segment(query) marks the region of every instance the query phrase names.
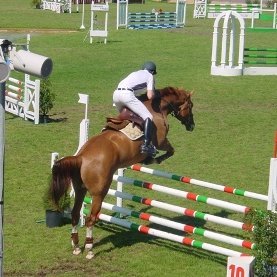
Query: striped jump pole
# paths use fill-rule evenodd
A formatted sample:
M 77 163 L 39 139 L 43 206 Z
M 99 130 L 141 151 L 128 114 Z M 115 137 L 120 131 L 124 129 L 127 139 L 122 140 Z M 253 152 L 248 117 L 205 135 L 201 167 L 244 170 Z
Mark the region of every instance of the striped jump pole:
M 207 17 L 210 18 L 215 18 L 221 13 L 224 11 L 232 10 L 240 14 L 246 19 L 252 19 L 252 16 L 256 17 L 254 18 L 259 18 L 259 15 L 261 7 L 260 4 L 208 4 L 207 7 Z
M 10 77 L 9 76 L 9 81 L 18 85 L 20 85 L 20 86 L 24 84 L 23 82 L 14 78 Z
M 141 166 L 137 164 L 129 167 L 127 168 L 137 171 L 169 179 L 181 182 L 199 186 L 208 188 L 228 193 L 237 195 L 256 199 L 264 201 L 268 201 L 268 196 L 252 192 L 247 191 L 242 189 L 233 188 L 233 187 L 216 184 L 208 182 L 202 181 L 188 177 L 166 172 Z
M 24 90 L 22 88 L 11 85 L 7 85 L 7 89 L 8 88 L 17 92 L 18 93 L 20 93 Z
M 236 251 L 221 247 L 207 243 L 202 242 L 197 240 L 194 240 L 188 237 L 181 236 L 166 232 L 152 228 L 150 228 L 144 225 L 140 225 L 132 222 L 130 222 L 124 219 L 117 218 L 101 213 L 97 216 L 100 220 L 118 225 L 126 228 L 131 230 L 161 238 L 180 243 L 186 245 L 206 250 L 215 253 L 223 255 L 230 257 L 234 257 L 249 256 L 249 255 Z
M 10 82 L 6 84 L 6 88 L 5 95 L 16 99 L 19 100 L 23 98 L 22 92 L 23 94 L 24 90 L 24 83 L 21 81 L 11 77 L 9 77 L 8 82 Z M 16 86 L 12 85 L 11 83 L 18 85 Z
M 116 206 L 112 204 L 103 202 L 102 204 L 102 208 L 122 214 L 126 216 L 130 216 L 157 224 L 171 228 L 177 230 L 183 231 L 188 233 L 195 234 L 212 239 L 218 241 L 237 246 L 249 249 L 256 249 L 256 245 L 250 241 L 235 238 L 215 232 L 211 231 L 185 224 L 180 223 L 170 220 L 155 216 L 149 213 L 139 212 Z M 91 202 L 91 198 L 87 197 L 87 198 L 84 202 L 89 204 Z
M 231 227 L 239 229 L 246 231 L 253 231 L 255 226 L 251 225 L 250 225 L 237 221 L 231 219 L 223 218 L 213 215 L 182 207 L 154 200 L 149 198 L 145 198 L 138 196 L 118 191 L 111 189 L 109 189 L 108 194 L 114 196 L 127 200 L 133 201 L 139 203 L 158 208 L 188 216 L 216 223 L 222 225 Z
M 249 48 L 244 48 L 244 61 L 243 59 L 244 64 L 249 65 L 258 65 L 255 67 L 245 67 L 244 70 L 244 74 L 247 75 L 277 75 L 277 48 L 259 48 L 251 47 Z M 272 65 L 274 66 L 269 66 L 267 65 Z M 265 65 L 263 66 L 260 65 Z
M 176 189 L 170 188 L 152 183 L 146 182 L 125 177 L 116 175 L 114 175 L 113 178 L 114 181 L 121 182 L 125 184 L 129 184 L 147 189 L 157 191 L 184 198 L 190 200 L 207 204 L 215 206 L 222 208 L 227 209 L 246 214 L 246 213 L 250 211 L 250 208 L 248 207 L 232 203 L 225 201 L 212 198 L 201 195 L 199 195 L 189 192 L 183 191 Z

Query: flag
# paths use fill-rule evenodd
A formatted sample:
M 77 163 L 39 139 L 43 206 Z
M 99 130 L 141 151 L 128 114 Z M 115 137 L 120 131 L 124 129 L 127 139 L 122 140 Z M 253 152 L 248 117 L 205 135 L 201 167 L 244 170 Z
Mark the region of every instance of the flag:
M 84 94 L 80 94 L 79 92 L 78 96 L 79 94 L 79 99 L 78 103 L 87 104 L 88 104 L 88 95 Z

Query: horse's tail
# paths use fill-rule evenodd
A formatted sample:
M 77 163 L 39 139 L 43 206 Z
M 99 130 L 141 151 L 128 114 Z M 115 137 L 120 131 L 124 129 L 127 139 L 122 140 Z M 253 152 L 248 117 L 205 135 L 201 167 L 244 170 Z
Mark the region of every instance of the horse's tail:
M 73 156 L 69 156 L 64 158 L 63 158 L 55 162 L 52 168 L 52 178 L 50 182 L 49 193 L 49 195 L 54 204 L 58 207 L 59 207 L 59 201 L 63 195 L 67 192 L 71 184 L 72 179 L 76 179 L 80 180 L 81 179 L 80 174 L 81 160 L 79 157 Z

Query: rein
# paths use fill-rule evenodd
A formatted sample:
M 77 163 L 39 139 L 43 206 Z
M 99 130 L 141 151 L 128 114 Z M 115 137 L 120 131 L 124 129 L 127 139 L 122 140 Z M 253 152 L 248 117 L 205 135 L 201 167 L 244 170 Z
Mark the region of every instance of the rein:
M 162 100 L 168 104 L 168 105 L 172 110 L 170 113 L 170 115 L 176 118 L 177 118 L 178 114 L 179 114 L 179 110 L 178 110 L 169 102 L 161 97 L 161 101 Z

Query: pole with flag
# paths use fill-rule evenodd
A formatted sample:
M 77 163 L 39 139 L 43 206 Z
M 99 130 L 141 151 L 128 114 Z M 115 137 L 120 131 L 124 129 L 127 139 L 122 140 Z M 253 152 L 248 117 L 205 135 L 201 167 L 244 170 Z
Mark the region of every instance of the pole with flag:
M 76 156 L 79 151 L 88 139 L 89 120 L 87 117 L 88 117 L 88 109 L 89 97 L 88 95 L 79 93 L 79 99 L 78 103 L 85 104 L 85 118 L 83 119 L 82 120 L 80 124 L 79 135 L 79 144 L 74 156 Z M 74 191 L 73 187 L 71 188 L 70 197 L 74 197 Z
M 85 118 L 81 121 L 80 126 L 79 139 L 79 143 L 78 148 L 74 155 L 76 155 L 85 142 L 88 140 L 88 130 L 89 126 L 88 111 L 89 96 L 85 94 L 80 94 L 79 92 L 79 99 L 78 103 L 85 104 Z
M 79 99 L 78 103 L 84 104 L 86 105 L 85 110 L 85 119 L 87 119 L 88 112 L 88 108 L 89 96 L 85 94 L 80 94 L 79 92 L 78 96 L 79 94 Z

